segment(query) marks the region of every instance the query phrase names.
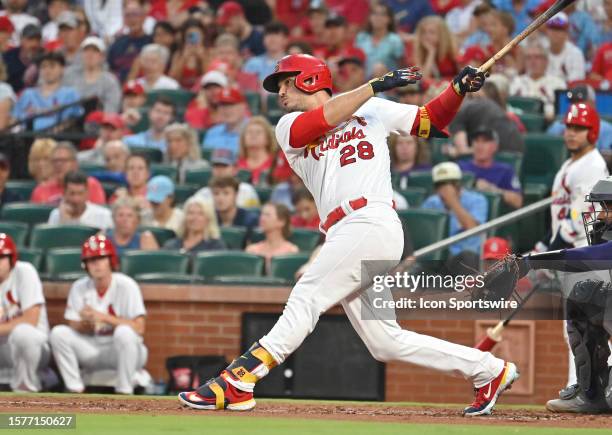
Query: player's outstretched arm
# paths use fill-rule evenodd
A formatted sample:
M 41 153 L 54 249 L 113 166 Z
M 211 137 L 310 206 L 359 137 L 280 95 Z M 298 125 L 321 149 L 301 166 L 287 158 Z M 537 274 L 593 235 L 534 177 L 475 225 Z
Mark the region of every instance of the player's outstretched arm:
M 348 119 L 370 98 L 376 94 L 400 87 L 415 83 L 422 78 L 418 67 L 408 67 L 408 68 L 391 71 L 383 76 L 371 80 L 367 83 L 351 91 L 332 98 L 325 103 L 323 107 L 323 112 L 325 120 L 330 126 L 335 126 Z

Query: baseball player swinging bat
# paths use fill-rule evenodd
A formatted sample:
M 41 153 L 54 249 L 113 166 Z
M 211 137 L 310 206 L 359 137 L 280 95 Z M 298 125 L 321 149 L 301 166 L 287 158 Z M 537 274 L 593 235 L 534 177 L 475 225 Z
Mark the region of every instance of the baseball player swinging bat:
M 478 68 L 479 71 L 485 73 L 500 59 L 504 56 L 548 20 L 574 2 L 576 0 L 557 0 L 552 6 L 539 16 L 526 28 L 493 56 Z

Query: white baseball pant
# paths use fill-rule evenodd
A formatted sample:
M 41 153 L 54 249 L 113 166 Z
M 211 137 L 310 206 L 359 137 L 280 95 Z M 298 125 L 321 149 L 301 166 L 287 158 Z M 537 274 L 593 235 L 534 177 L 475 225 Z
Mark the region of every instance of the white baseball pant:
M 376 310 L 363 294 L 355 294 L 361 284 L 361 262 L 365 260 L 400 260 L 403 247 L 403 230 L 396 212 L 387 204 L 373 203 L 346 216 L 329 230 L 325 242 L 316 258 L 292 290 L 282 315 L 270 332 L 259 341 L 279 364 L 295 351 L 315 327 L 321 314 L 336 304 L 341 303 L 352 325 L 374 358 L 380 361 L 400 361 L 431 368 L 449 374 L 461 375 L 472 382 L 476 388 L 487 384 L 501 373 L 505 362 L 490 353 L 402 329 L 394 319 L 362 320 L 362 308 L 376 315 Z
M 41 390 L 41 381 L 39 375 L 39 371 L 48 365 L 50 354 L 50 349 L 48 339 L 48 335 L 29 323 L 20 323 L 14 327 L 8 336 L 0 337 L 0 367 L 13 369 L 10 386 L 13 391 L 25 391 L 36 392 Z
M 56 362 L 65 384 L 66 389 L 72 392 L 81 392 L 85 389 L 80 372 L 80 367 L 91 369 L 117 369 L 117 377 L 115 387 L 116 392 L 122 394 L 133 394 L 134 376 L 138 370 L 143 368 L 147 360 L 148 352 L 143 342 L 143 338 L 134 331 L 130 326 L 122 325 L 115 328 L 112 337 L 96 337 L 79 333 L 67 325 L 58 325 L 53 328 L 50 335 L 51 348 Z

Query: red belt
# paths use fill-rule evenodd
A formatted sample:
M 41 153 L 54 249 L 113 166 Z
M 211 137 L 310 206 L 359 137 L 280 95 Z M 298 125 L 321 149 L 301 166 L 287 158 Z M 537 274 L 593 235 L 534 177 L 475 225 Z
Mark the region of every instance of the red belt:
M 329 228 L 346 216 L 346 213 L 340 205 L 330 212 L 326 218 L 325 222 L 321 225 L 321 229 L 326 233 L 329 229 Z M 365 197 L 361 197 L 353 200 L 350 200 L 348 204 L 353 211 L 357 210 L 366 206 L 368 201 Z

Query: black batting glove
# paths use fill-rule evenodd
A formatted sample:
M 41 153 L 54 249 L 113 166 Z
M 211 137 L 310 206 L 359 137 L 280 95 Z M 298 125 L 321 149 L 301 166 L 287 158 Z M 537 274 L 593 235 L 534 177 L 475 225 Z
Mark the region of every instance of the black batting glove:
M 453 88 L 457 94 L 462 96 L 469 92 L 476 92 L 481 89 L 485 81 L 485 79 L 488 75 L 471 66 L 466 66 L 453 80 L 452 84 Z
M 369 81 L 374 93 L 381 93 L 395 88 L 404 86 L 415 83 L 422 78 L 421 74 L 418 67 L 413 66 L 404 69 L 400 69 L 388 72 L 388 73 L 381 77 L 375 78 Z

